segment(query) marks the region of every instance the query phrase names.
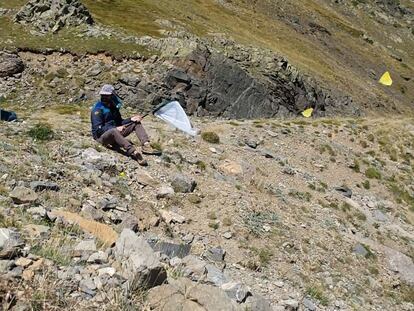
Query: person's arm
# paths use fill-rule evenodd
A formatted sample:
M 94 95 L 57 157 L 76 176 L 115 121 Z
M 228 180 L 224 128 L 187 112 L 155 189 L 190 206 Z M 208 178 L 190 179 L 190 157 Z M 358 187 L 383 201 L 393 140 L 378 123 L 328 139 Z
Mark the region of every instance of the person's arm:
M 114 122 L 105 123 L 102 111 L 99 109 L 96 110 L 92 111 L 91 115 L 92 131 L 93 135 L 95 139 L 99 138 L 102 134 L 116 126 L 112 123 Z

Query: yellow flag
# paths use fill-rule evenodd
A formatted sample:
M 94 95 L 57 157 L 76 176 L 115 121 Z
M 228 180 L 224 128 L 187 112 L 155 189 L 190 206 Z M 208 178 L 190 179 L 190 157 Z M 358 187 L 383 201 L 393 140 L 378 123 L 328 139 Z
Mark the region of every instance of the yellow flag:
M 313 108 L 309 108 L 305 110 L 302 112 L 302 114 L 305 118 L 309 118 L 311 117 L 313 112 Z
M 386 86 L 391 86 L 393 82 L 390 74 L 387 70 L 382 76 L 379 81 L 379 83 L 380 83 Z

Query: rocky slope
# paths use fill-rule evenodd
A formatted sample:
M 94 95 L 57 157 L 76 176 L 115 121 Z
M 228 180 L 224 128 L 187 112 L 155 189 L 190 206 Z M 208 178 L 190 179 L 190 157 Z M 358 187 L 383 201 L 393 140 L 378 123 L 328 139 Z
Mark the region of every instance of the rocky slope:
M 163 149 L 162 157 L 148 157 L 151 166 L 143 169 L 127 158 L 96 145 L 89 135 L 88 106 L 53 106 L 38 110 L 29 107 L 19 112 L 26 122 L 1 125 L 1 287 L 3 309 L 20 310 L 88 309 L 97 307 L 112 310 L 182 310 L 227 310 L 409 310 L 413 310 L 413 243 L 412 148 L 413 120 L 341 120 L 289 121 L 263 120 L 236 122 L 192 118 L 194 123 L 203 133 L 214 132 L 220 137 L 217 145 L 199 138 L 191 139 L 152 118 L 145 121 L 154 143 Z M 146 291 L 167 279 L 169 284 Z M 214 134 L 202 136 L 210 142 Z
M 414 259 L 413 119 L 409 117 L 412 100 L 412 3 L 405 1 L 215 1 L 141 1 L 138 7 L 136 1 L 32 1 L 21 10 L 24 1 L 0 1 L 0 46 L 6 50 L 0 53 L 0 108 L 16 111 L 22 123 L 0 123 L 0 310 L 253 310 L 414 310 Z M 103 83 L 112 83 L 124 100 L 123 115 L 148 112 L 163 99 L 179 100 L 203 135 L 190 138 L 150 116 L 144 122 L 155 147 L 163 149 L 162 157 L 147 157 L 150 167 L 144 168 L 124 156 L 97 145 L 90 136 L 89 112 Z M 389 89 L 377 83 L 378 77 L 388 68 L 395 82 Z M 314 119 L 295 118 L 307 107 L 315 108 Z M 372 116 L 387 111 L 387 118 Z

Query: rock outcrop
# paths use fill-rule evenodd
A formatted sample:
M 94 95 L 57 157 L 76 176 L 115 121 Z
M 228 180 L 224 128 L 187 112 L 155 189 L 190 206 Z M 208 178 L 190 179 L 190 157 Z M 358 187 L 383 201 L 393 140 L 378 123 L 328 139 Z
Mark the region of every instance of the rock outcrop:
M 6 77 L 11 76 L 15 74 L 21 73 L 24 69 L 24 64 L 20 57 L 19 56 L 14 54 L 0 53 L 0 77 Z
M 79 0 L 31 0 L 15 15 L 15 22 L 23 24 L 30 24 L 34 26 L 34 28 L 43 33 L 52 32 L 56 32 L 66 26 L 77 26 L 83 24 L 88 24 L 90 25 L 94 23 L 92 16 L 84 5 Z

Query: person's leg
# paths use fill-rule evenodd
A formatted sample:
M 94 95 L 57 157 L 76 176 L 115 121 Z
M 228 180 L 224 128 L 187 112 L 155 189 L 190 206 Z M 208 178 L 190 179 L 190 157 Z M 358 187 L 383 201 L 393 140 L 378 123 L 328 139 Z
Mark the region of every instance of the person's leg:
M 143 145 L 147 143 L 149 143 L 149 139 L 148 135 L 145 130 L 141 122 L 137 123 L 135 123 L 135 127 L 134 129 L 137 136 L 141 143 L 141 145 Z
M 128 137 L 132 132 L 134 132 L 136 125 L 136 124 L 132 122 L 133 123 L 130 123 L 126 125 L 125 126 L 122 132 L 121 133 L 124 137 Z
M 126 151 L 129 156 L 133 154 L 135 150 L 135 148 L 123 135 L 118 129 L 115 128 L 105 132 L 98 140 L 101 144 L 105 146 L 112 145 L 113 147 L 118 146 L 122 148 Z

